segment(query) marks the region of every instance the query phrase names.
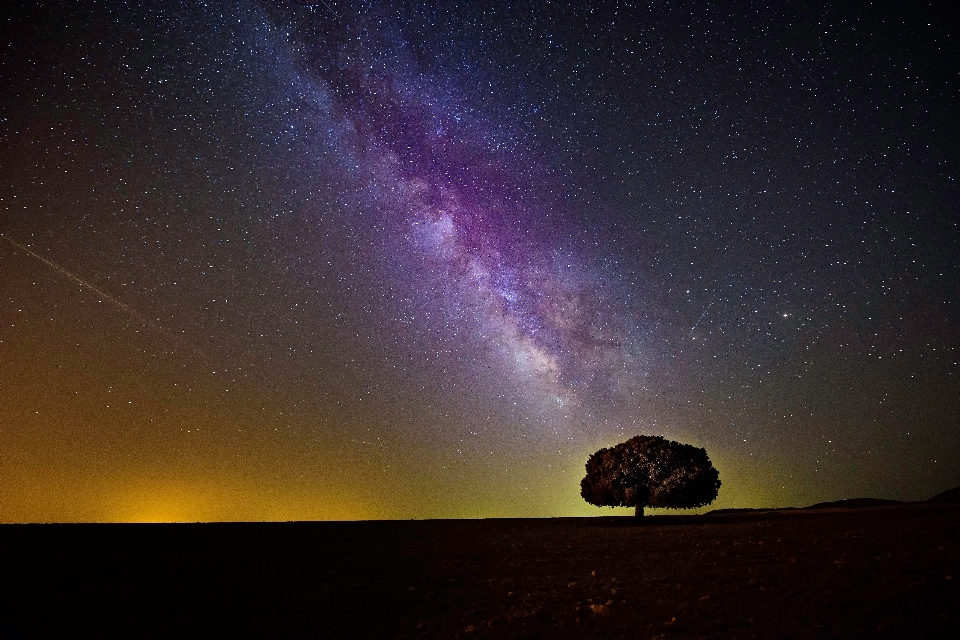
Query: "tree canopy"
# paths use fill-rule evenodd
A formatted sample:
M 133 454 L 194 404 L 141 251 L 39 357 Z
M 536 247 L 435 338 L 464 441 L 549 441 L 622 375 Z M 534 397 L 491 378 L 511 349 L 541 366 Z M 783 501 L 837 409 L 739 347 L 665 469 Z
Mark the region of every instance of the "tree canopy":
M 662 437 L 640 435 L 610 448 L 604 448 L 591 455 L 586 464 L 586 475 L 581 482 L 581 495 L 588 503 L 600 506 L 612 506 L 637 507 L 637 515 L 642 515 L 643 507 L 692 508 L 707 505 L 715 499 L 721 484 L 718 471 L 713 467 L 705 449 L 668 440 Z

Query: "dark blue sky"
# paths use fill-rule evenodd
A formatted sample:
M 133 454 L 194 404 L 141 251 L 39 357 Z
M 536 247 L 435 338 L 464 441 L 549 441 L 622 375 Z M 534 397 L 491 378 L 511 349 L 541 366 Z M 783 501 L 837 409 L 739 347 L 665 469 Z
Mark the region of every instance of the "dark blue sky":
M 594 514 L 577 490 L 588 454 L 643 432 L 706 447 L 724 482 L 716 506 L 787 506 L 852 496 L 922 499 L 960 483 L 960 314 L 957 31 L 947 17 L 924 5 L 792 3 L 782 5 L 675 3 L 625 8 L 556 5 L 346 3 L 312 4 L 90 3 L 12 9 L 3 20 L 0 102 L 0 271 L 0 495 L 7 520 L 254 519 Z

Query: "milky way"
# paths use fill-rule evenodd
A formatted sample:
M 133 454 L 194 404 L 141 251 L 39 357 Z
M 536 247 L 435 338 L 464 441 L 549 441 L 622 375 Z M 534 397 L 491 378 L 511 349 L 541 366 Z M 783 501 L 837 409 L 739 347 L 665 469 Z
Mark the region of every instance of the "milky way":
M 362 206 L 377 209 L 383 233 L 397 234 L 399 242 L 384 241 L 391 250 L 410 254 L 396 258 L 402 269 L 421 277 L 419 295 L 437 298 L 448 314 L 440 322 L 470 327 L 469 336 L 485 345 L 487 366 L 494 366 L 505 385 L 522 384 L 535 405 L 560 409 L 587 399 L 629 391 L 643 375 L 639 370 L 640 331 L 628 301 L 617 297 L 615 283 L 604 283 L 598 273 L 586 270 L 574 248 L 564 249 L 560 243 L 577 233 L 556 209 L 538 202 L 537 193 L 557 183 L 515 140 L 522 132 L 494 130 L 497 124 L 470 110 L 451 83 L 435 77 L 412 61 L 409 44 L 381 23 L 376 12 L 353 27 L 358 36 L 328 55 L 329 66 L 313 64 L 297 49 L 274 47 L 284 55 L 301 57 L 283 61 L 280 68 L 291 69 L 298 98 L 321 105 L 313 112 L 331 136 L 341 166 L 363 193 Z

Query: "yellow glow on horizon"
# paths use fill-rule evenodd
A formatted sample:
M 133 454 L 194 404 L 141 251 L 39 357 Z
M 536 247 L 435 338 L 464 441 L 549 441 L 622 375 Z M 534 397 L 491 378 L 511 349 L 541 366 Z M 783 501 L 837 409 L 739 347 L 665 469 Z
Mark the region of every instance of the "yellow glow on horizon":
M 26 522 L 71 522 L 150 523 L 254 521 L 364 520 L 384 517 L 380 509 L 357 494 L 324 485 L 316 480 L 295 486 L 261 483 L 249 479 L 220 475 L 181 477 L 159 477 L 148 475 L 107 480 L 78 474 L 72 477 L 60 476 L 57 482 L 43 482 L 38 474 L 23 474 L 19 477 L 9 476 L 0 491 L 0 521 L 7 523 Z
M 233 479 L 214 478 L 207 481 L 167 481 L 138 483 L 119 493 L 104 519 L 109 522 L 204 522 L 249 521 L 335 520 L 364 520 L 378 517 L 377 510 L 355 498 L 332 490 L 306 486 L 298 488 L 262 486 Z

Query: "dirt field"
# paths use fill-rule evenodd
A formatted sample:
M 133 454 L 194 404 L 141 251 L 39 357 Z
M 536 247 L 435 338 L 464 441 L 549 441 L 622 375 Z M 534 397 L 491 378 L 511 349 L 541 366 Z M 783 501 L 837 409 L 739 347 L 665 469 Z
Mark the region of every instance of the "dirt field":
M 0 638 L 116 637 L 295 638 L 437 637 L 448 638 L 960 638 L 960 504 L 907 504 L 856 509 L 795 510 L 646 518 L 640 527 L 629 516 L 585 519 L 173 525 L 5 525 L 0 530 Z

